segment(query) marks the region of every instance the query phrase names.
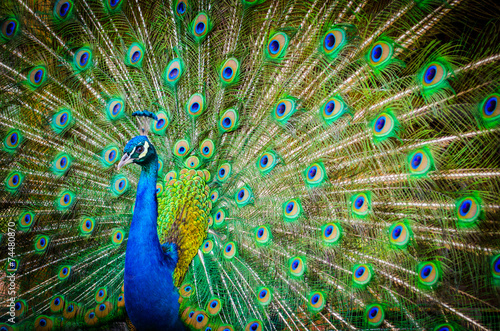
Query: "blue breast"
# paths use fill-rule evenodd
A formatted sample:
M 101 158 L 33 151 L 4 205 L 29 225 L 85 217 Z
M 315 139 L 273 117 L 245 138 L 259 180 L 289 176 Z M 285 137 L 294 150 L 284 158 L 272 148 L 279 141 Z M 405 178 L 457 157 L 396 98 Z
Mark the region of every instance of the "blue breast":
M 125 266 L 125 303 L 127 313 L 131 321 L 138 330 L 185 330 L 179 318 L 179 298 L 178 289 L 174 286 L 172 277 L 177 261 L 176 254 L 165 254 L 160 245 L 157 233 L 157 211 L 156 188 L 157 162 L 152 161 L 150 166 L 143 168 L 137 190 L 136 203 L 127 243 Z

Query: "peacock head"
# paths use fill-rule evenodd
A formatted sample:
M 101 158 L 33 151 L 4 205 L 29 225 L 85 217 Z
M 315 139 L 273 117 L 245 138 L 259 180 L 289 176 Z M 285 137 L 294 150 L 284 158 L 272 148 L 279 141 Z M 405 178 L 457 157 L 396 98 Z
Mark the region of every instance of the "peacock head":
M 141 166 L 141 167 L 145 167 L 149 165 L 153 162 L 157 162 L 156 155 L 156 151 L 154 147 L 146 136 L 136 136 L 129 141 L 126 145 L 124 149 L 124 154 L 117 166 L 118 170 L 130 163 L 135 163 Z

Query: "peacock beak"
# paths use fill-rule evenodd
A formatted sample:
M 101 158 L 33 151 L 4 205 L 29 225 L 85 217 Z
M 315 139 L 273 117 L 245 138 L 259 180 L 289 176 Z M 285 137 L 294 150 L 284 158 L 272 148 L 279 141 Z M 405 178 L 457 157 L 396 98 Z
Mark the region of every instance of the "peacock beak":
M 117 170 L 119 170 L 126 165 L 133 162 L 133 160 L 129 154 L 125 153 L 124 154 L 117 166 Z

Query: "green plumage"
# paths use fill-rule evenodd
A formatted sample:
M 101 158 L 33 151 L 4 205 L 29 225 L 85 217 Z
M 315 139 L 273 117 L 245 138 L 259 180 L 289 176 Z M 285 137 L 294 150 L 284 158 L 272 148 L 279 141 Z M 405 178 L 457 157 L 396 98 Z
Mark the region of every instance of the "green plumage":
M 500 126 L 500 10 L 493 1 L 398 1 L 188 0 L 144 1 L 140 0 L 38 1 L 11 0 L 0 3 L 0 266 L 0 330 L 127 329 L 130 324 L 125 307 L 124 264 L 139 175 L 139 167 L 116 168 L 126 142 L 139 134 L 132 112 L 148 110 L 158 119 L 139 123 L 158 154 L 158 233 L 167 253 L 181 256 L 175 275 L 180 297 L 179 318 L 192 330 L 352 330 L 356 329 L 453 330 L 500 330 Z

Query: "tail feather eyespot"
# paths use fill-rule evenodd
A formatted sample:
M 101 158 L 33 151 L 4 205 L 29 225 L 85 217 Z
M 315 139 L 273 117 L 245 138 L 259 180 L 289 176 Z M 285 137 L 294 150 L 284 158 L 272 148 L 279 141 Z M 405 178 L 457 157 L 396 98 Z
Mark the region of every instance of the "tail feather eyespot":
M 196 41 L 200 42 L 206 37 L 210 30 L 212 26 L 212 24 L 209 15 L 204 12 L 200 12 L 193 20 L 190 25 L 190 29 L 191 33 Z

